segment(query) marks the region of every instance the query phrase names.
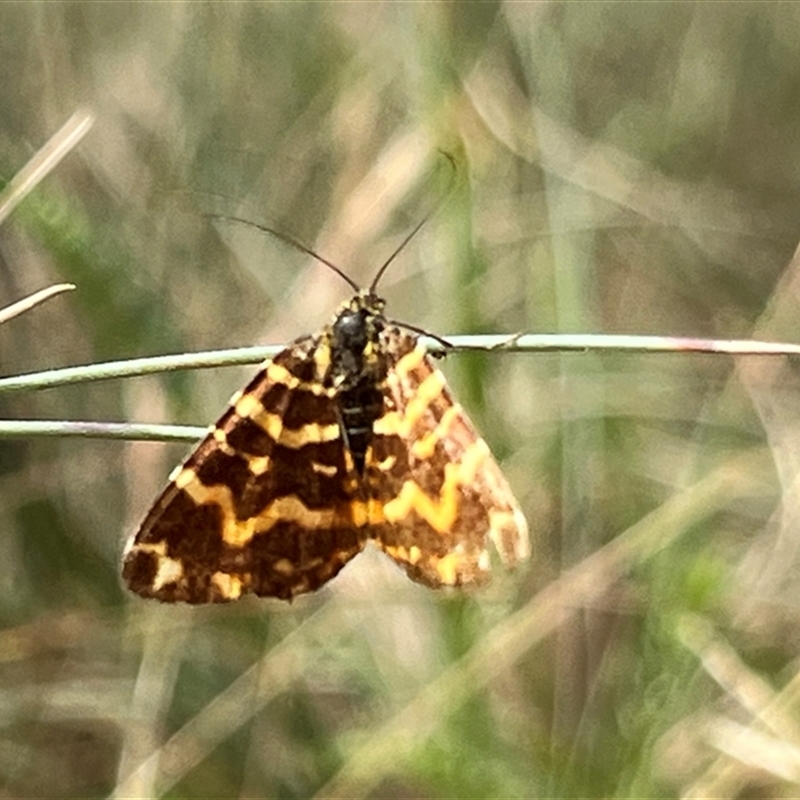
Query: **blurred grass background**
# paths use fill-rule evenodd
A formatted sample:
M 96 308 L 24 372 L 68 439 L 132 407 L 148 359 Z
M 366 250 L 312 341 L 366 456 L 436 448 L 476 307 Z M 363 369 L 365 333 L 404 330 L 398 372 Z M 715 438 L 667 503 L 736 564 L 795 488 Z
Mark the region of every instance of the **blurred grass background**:
M 460 161 L 459 181 L 450 200 L 391 268 L 382 286 L 392 316 L 438 333 L 601 332 L 800 340 L 800 272 L 793 254 L 800 237 L 800 5 L 754 3 L 64 3 L 0 4 L 0 176 L 6 182 L 79 106 L 97 115 L 93 131 L 0 229 L 0 293 L 4 305 L 51 282 L 73 281 L 79 289 L 3 326 L 0 349 L 4 374 L 111 359 L 288 340 L 324 325 L 349 289 L 325 269 L 249 227 L 211 222 L 203 214 L 221 212 L 280 226 L 364 282 L 442 194 L 438 148 Z M 537 548 L 531 564 L 470 595 L 437 593 L 412 584 L 382 557 L 364 553 L 325 589 L 290 605 L 251 598 L 225 608 L 162 607 L 126 596 L 118 579 L 120 549 L 187 448 L 177 445 L 46 439 L 0 442 L 0 797 L 346 797 L 350 798 L 795 797 L 800 793 L 800 722 L 796 697 L 800 648 L 800 381 L 795 364 L 779 359 L 686 355 L 490 354 L 449 357 L 444 365 L 453 387 L 505 467 L 530 521 Z M 7 418 L 210 423 L 252 370 L 229 369 L 101 383 L 0 397 Z

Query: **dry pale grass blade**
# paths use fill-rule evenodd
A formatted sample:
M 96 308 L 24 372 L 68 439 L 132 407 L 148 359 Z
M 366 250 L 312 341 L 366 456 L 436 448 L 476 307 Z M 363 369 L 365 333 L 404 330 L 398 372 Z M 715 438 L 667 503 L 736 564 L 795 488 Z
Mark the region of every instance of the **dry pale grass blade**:
M 76 289 L 75 284 L 65 283 L 54 285 L 38 291 L 4 308 L 0 309 L 0 324 L 24 313 L 54 296 L 69 291 Z
M 765 784 L 772 784 L 771 790 L 776 796 L 795 797 L 795 794 L 784 794 L 800 782 L 800 750 L 792 744 L 770 736 L 751 726 L 744 725 L 724 717 L 715 716 L 699 725 L 693 720 L 693 732 L 699 734 L 701 741 L 695 742 L 698 747 L 703 745 L 710 746 L 722 753 L 705 772 L 700 779 L 694 781 L 680 794 L 681 800 L 720 800 L 747 797 L 755 784 L 761 788 L 760 796 L 769 796 Z M 778 788 L 777 784 L 783 784 L 783 788 Z
M 786 714 L 782 703 L 778 703 L 779 696 L 768 683 L 747 666 L 737 653 L 705 619 L 687 616 L 681 622 L 678 633 L 682 643 L 698 657 L 705 671 L 739 704 L 751 714 L 756 717 L 777 736 L 791 741 L 795 746 L 800 748 L 800 728 L 790 714 Z
M 800 672 L 780 692 L 776 691 L 744 662 L 737 653 L 705 619 L 687 616 L 680 623 L 679 638 L 700 660 L 705 671 L 753 717 L 749 727 L 718 716 L 701 727 L 703 743 L 723 753 L 683 790 L 681 797 L 690 800 L 711 797 L 736 797 L 747 787 L 754 766 L 780 780 L 800 784 L 800 731 L 795 718 L 800 691 Z
M 708 725 L 708 739 L 718 749 L 747 768 L 771 775 L 778 779 L 794 784 L 800 783 L 800 749 L 789 743 L 764 734 L 750 726 L 742 725 L 725 718 L 718 718 Z M 741 781 L 741 788 L 745 789 L 748 783 Z M 733 796 L 742 796 L 740 792 Z
M 585 334 L 450 335 L 445 333 L 440 340 L 422 336 L 423 345 L 432 353 L 497 351 L 539 353 L 593 352 L 608 353 L 701 353 L 730 355 L 787 356 L 800 356 L 800 344 L 773 341 L 708 339 L 652 336 Z M 285 344 L 279 344 L 204 351 L 103 362 L 15 375 L 0 378 L 0 392 L 36 389 L 125 377 L 133 377 L 177 370 L 258 364 L 284 349 Z
M 33 189 L 75 147 L 90 130 L 94 122 L 94 115 L 90 112 L 82 109 L 75 112 L 67 121 L 9 182 L 0 194 L 0 225 L 13 210 Z
M 494 335 L 453 336 L 445 334 L 442 338 L 455 350 L 499 350 L 517 352 L 595 352 L 618 353 L 702 353 L 736 355 L 779 355 L 800 356 L 800 344 L 790 342 L 768 341 L 753 339 L 708 339 L 691 337 L 606 334 L 516 334 L 512 336 Z M 446 352 L 442 345 L 433 340 L 425 342 L 429 349 L 438 352 Z

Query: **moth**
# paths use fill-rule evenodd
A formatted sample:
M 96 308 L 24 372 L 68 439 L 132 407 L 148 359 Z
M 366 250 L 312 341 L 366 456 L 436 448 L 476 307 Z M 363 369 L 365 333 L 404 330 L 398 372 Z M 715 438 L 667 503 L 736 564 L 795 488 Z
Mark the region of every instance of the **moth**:
M 285 599 L 317 589 L 333 577 L 371 541 L 403 568 L 412 579 L 432 587 L 469 585 L 485 579 L 490 569 L 490 543 L 510 568 L 530 555 L 526 520 L 498 464 L 449 389 L 412 328 L 406 329 L 384 317 L 385 302 L 375 291 L 388 266 L 422 225 L 423 220 L 380 268 L 368 289 L 363 290 L 335 265 L 284 234 L 265 228 L 335 271 L 357 292 L 319 333 L 300 337 L 262 367 L 251 382 L 232 397 L 228 408 L 201 443 L 177 469 L 125 549 L 122 573 L 127 586 L 140 596 L 167 602 L 206 603 L 232 601 L 248 593 Z

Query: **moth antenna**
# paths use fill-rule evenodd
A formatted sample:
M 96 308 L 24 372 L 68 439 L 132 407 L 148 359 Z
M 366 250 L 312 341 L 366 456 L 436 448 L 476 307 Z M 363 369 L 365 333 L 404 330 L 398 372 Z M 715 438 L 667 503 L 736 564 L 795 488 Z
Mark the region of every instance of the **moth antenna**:
M 236 222 L 254 227 L 259 230 L 269 234 L 325 265 L 345 281 L 357 293 L 361 291 L 361 287 L 357 284 L 340 268 L 299 241 L 287 234 L 276 229 L 256 223 L 240 217 L 217 214 L 203 214 L 206 218 L 226 220 Z
M 419 231 L 441 207 L 449 198 L 452 192 L 454 180 L 458 170 L 454 157 L 450 154 L 443 150 L 438 151 L 447 161 L 451 169 L 450 183 L 448 187 L 447 191 L 442 199 L 416 226 L 404 239 L 401 243 L 379 269 L 371 283 L 368 290 L 370 295 L 374 296 L 378 283 L 389 266 L 393 261 Z
M 406 237 L 379 269 L 369 287 L 369 294 L 373 296 L 378 283 L 388 267 L 399 253 L 403 250 L 408 243 L 426 223 L 432 215 L 428 214 L 422 220 Z

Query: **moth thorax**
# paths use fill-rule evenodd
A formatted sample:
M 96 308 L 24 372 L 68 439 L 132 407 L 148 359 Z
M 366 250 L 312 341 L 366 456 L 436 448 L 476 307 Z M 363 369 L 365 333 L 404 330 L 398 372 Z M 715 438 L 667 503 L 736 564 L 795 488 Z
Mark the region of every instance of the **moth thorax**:
M 384 327 L 383 319 L 368 308 L 358 306 L 344 309 L 337 317 L 332 327 L 331 346 L 332 369 L 334 381 L 343 388 L 356 385 L 364 374 L 374 372 L 378 357 L 380 334 Z

